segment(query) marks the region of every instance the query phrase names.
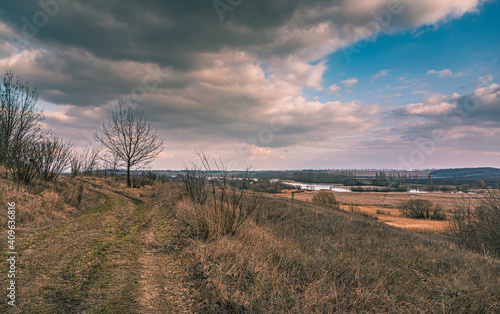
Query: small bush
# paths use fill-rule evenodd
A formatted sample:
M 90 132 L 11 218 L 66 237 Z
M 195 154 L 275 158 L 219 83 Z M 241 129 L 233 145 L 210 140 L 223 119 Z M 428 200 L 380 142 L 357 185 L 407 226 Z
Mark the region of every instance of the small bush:
M 146 186 L 152 186 L 157 179 L 158 177 L 156 174 L 151 171 L 146 171 L 136 176 L 131 176 L 130 181 L 131 179 L 131 184 L 133 188 L 138 188 Z
M 400 211 L 403 217 L 410 218 L 418 219 L 439 220 L 444 220 L 446 217 L 442 210 L 441 206 L 433 205 L 432 201 L 420 199 L 415 199 L 404 202 L 399 205 Z
M 339 204 L 336 199 L 333 191 L 326 191 L 322 190 L 312 198 L 312 202 L 315 203 L 324 204 L 334 206 L 338 206 Z
M 210 165 L 210 157 L 202 153 L 199 156 L 203 169 L 187 170 L 183 180 L 184 186 L 188 197 L 191 201 L 192 207 L 184 206 L 184 213 L 181 213 L 187 230 L 188 226 L 195 236 L 200 237 L 205 240 L 211 239 L 230 234 L 234 235 L 239 227 L 241 226 L 251 213 L 260 206 L 261 196 L 256 193 L 248 194 L 249 188 L 245 184 L 239 189 L 230 184 L 235 178 L 229 178 L 227 170 L 222 163 L 214 160 L 217 171 L 213 171 Z M 249 171 L 248 168 L 243 177 L 243 182 L 249 182 Z
M 383 215 L 390 215 L 392 214 L 388 211 L 385 211 L 378 209 L 376 210 L 376 214 Z
M 472 250 L 490 254 L 495 256 L 500 257 L 500 193 L 491 191 L 478 200 L 464 199 L 456 204 L 451 216 L 450 227 L 451 234 L 457 243 L 462 246 Z

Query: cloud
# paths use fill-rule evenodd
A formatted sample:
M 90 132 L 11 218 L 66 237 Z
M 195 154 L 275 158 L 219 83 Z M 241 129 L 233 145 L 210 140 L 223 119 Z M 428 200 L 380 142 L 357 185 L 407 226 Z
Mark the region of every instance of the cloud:
M 342 83 L 339 83 L 345 87 L 351 87 L 355 85 L 359 82 L 358 79 L 354 78 L 349 78 L 347 79 L 340 82 Z
M 372 81 L 373 82 L 377 79 L 381 77 L 387 76 L 389 74 L 390 70 L 382 70 L 377 73 L 373 75 L 371 75 Z
M 453 72 L 452 71 L 448 69 L 446 69 L 439 71 L 433 70 L 429 70 L 426 75 L 435 75 L 439 77 L 440 78 L 444 78 L 449 76 L 453 76 Z
M 393 101 L 397 98 L 399 98 L 403 96 L 401 93 L 394 93 L 396 94 L 386 95 L 380 95 L 376 97 L 380 99 L 384 102 L 382 103 L 386 104 L 389 103 Z
M 494 80 L 494 76 L 492 75 L 487 75 L 483 76 L 479 79 L 485 82 L 489 82 Z
M 426 90 L 416 90 L 418 91 L 413 91 L 412 94 L 415 95 L 424 95 L 430 93 L 430 91 Z
M 408 114 L 414 115 L 429 116 L 439 116 L 452 111 L 455 107 L 454 105 L 444 102 L 438 104 L 422 103 L 411 103 L 406 105 L 405 108 Z
M 337 93 L 343 88 L 335 84 L 332 84 L 332 85 L 328 87 L 328 92 L 335 94 L 339 94 Z
M 432 70 L 429 70 L 426 75 L 435 75 L 440 78 L 453 77 L 460 77 L 465 76 L 465 74 L 464 72 L 452 73 L 454 72 L 449 69 L 445 69 L 440 71 Z
M 412 103 L 408 104 L 403 107 L 395 107 L 391 109 L 395 116 L 405 121 L 409 121 L 417 117 L 425 117 L 430 119 L 429 122 L 440 124 L 442 128 L 449 128 L 450 126 L 463 125 L 474 127 L 488 128 L 497 125 L 500 118 L 500 85 L 495 83 L 478 88 L 473 91 L 463 95 L 456 93 L 450 95 L 438 94 L 428 94 L 424 102 Z
M 234 147 L 268 129 L 276 117 L 283 117 L 289 122 L 282 132 L 275 132 L 272 142 L 256 144 L 272 148 L 291 147 L 298 144 L 333 149 L 330 140 L 334 139 L 346 150 L 365 139 L 379 125 L 384 123 L 380 106 L 355 102 L 334 102 L 306 101 L 305 88 L 322 90 L 323 77 L 328 67 L 326 56 L 379 33 L 391 34 L 426 25 L 433 25 L 476 10 L 481 0 L 425 0 L 419 1 L 401 0 L 396 14 L 388 11 L 395 6 L 392 0 L 315 1 L 295 0 L 286 2 L 259 0 L 244 3 L 225 13 L 224 22 L 220 22 L 211 1 L 194 0 L 189 2 L 157 1 L 108 0 L 105 5 L 98 1 L 73 0 L 60 6 L 57 14 L 31 38 L 21 45 L 9 39 L 12 35 L 23 36 L 23 16 L 31 20 L 34 13 L 42 10 L 37 1 L 0 1 L 0 68 L 13 68 L 16 74 L 26 78 L 37 87 L 43 100 L 60 106 L 60 112 L 47 111 L 46 126 L 75 139 L 86 139 L 79 133 L 88 130 L 106 114 L 110 104 L 119 96 L 136 95 L 139 108 L 152 120 L 157 123 L 171 150 L 168 155 L 187 156 L 193 148 L 208 147 L 235 158 Z M 357 78 L 350 78 L 328 87 L 328 92 L 337 93 L 358 83 Z M 390 12 L 391 24 L 373 28 L 375 13 Z M 291 160 L 301 155 L 296 151 Z

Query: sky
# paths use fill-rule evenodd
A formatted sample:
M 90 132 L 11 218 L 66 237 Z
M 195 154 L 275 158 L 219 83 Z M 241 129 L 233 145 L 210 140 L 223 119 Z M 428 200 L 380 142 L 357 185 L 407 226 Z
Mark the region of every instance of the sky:
M 151 165 L 152 169 L 182 169 L 196 161 L 196 151 L 202 151 L 216 158 L 221 158 L 229 169 L 242 169 L 252 165 L 255 169 L 420 169 L 488 166 L 500 168 L 500 1 L 466 0 L 353 0 L 327 1 L 285 0 L 145 1 L 119 0 L 98 1 L 60 0 L 21 1 L 0 1 L 0 69 L 11 70 L 37 88 L 40 96 L 39 106 L 44 112 L 44 128 L 73 142 L 76 149 L 95 144 L 92 133 L 119 98 L 142 111 L 156 127 L 164 140 L 163 151 Z

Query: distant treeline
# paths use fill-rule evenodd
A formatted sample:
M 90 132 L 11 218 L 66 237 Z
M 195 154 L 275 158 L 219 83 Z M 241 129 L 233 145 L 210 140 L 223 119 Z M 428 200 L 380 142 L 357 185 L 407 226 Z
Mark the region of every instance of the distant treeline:
M 387 174 L 381 171 L 376 173 L 374 178 L 370 179 L 364 178 L 358 178 L 355 172 L 349 171 L 297 171 L 290 175 L 288 179 L 301 182 L 310 183 L 342 184 L 348 186 L 354 186 L 370 184 L 371 185 L 387 187 L 391 186 L 396 188 L 400 185 L 417 184 L 421 183 L 422 179 L 417 178 L 417 176 L 413 177 L 409 174 Z
M 408 172 L 404 171 L 398 172 L 393 170 L 389 171 L 374 171 L 368 174 L 368 171 L 346 170 L 314 170 L 314 169 L 295 171 L 286 170 L 278 171 L 269 170 L 263 171 L 251 171 L 249 174 L 241 171 L 229 171 L 225 174 L 235 177 L 262 178 L 271 178 L 296 181 L 306 183 L 342 184 L 348 186 L 372 185 L 376 186 L 397 188 L 401 185 L 410 186 L 410 185 L 422 187 L 423 186 L 429 187 L 429 190 L 448 190 L 453 188 L 448 186 L 463 187 L 466 191 L 466 185 L 473 187 L 482 187 L 481 180 L 487 187 L 494 188 L 498 188 L 500 183 L 500 175 L 495 176 L 496 173 L 485 171 L 481 172 L 475 171 L 475 176 L 470 176 L 472 170 L 463 168 L 468 172 L 463 171 L 455 173 L 449 170 L 440 170 L 430 173 Z M 211 174 L 215 176 L 223 176 L 222 172 L 215 171 Z M 171 173 L 183 176 L 183 170 Z M 445 172 L 452 172 L 446 174 L 449 176 L 441 176 Z

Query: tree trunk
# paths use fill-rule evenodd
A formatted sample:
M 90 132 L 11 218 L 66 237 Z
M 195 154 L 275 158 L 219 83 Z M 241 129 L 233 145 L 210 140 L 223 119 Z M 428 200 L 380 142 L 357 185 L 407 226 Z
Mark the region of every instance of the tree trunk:
M 131 187 L 130 173 L 130 169 L 131 167 L 130 163 L 127 163 L 127 186 L 130 187 Z

